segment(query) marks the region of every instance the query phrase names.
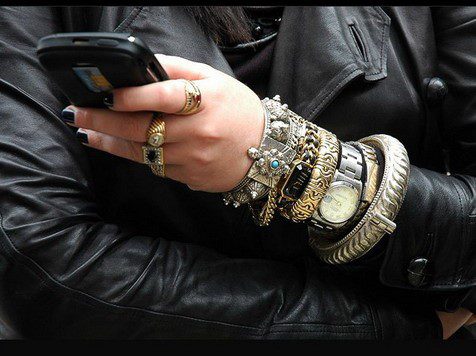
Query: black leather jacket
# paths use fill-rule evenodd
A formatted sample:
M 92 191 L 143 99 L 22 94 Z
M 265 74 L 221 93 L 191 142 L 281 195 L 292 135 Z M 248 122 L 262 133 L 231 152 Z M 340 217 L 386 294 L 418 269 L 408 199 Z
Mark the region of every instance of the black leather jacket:
M 83 8 L 13 7 L 0 10 L 0 285 L 3 302 L 24 335 L 38 337 L 123 337 L 344 338 L 441 338 L 441 327 L 433 309 L 451 310 L 462 305 L 475 311 L 474 292 L 476 281 L 476 84 L 474 61 L 476 54 L 476 7 L 468 8 L 288 7 L 284 11 L 276 46 L 268 95 L 280 94 L 293 110 L 329 130 L 345 141 L 383 132 L 403 141 L 412 162 L 409 192 L 397 221 L 398 229 L 374 255 L 374 259 L 335 268 L 319 263 L 308 247 L 306 226 L 279 219 L 268 228 L 257 228 L 246 210 L 224 207 L 219 194 L 197 193 L 174 181 L 157 179 L 146 166 L 87 149 L 78 143 L 73 132 L 58 116 L 68 102 L 39 66 L 35 51 L 38 38 L 57 32 L 93 30 L 129 32 L 145 40 L 155 52 L 181 56 L 208 64 L 233 75 L 220 50 L 179 7 L 113 7 Z M 427 259 L 425 268 L 417 270 L 411 260 L 420 257 Z

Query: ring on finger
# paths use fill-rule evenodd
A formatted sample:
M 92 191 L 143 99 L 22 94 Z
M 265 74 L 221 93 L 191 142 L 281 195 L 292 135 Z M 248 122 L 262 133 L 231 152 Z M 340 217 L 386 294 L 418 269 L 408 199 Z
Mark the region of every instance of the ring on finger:
M 183 80 L 185 84 L 185 94 L 186 98 L 185 103 L 182 109 L 174 114 L 178 115 L 189 115 L 197 112 L 201 103 L 201 93 L 197 85 L 192 81 L 187 80 Z
M 161 177 L 165 177 L 165 166 L 163 154 L 163 149 L 161 146 L 165 140 L 165 122 L 160 119 L 161 113 L 153 113 L 153 118 L 151 123 L 147 131 L 147 140 L 146 144 L 142 146 L 143 156 L 143 162 L 149 166 L 154 174 Z
M 143 159 L 144 163 L 148 165 L 151 169 L 154 174 L 163 178 L 165 177 L 165 165 L 163 151 L 163 147 L 156 147 L 146 144 L 142 147 L 143 155 Z
M 165 141 L 165 122 L 161 118 L 163 113 L 154 112 L 152 120 L 146 134 L 148 144 L 154 147 L 160 147 Z

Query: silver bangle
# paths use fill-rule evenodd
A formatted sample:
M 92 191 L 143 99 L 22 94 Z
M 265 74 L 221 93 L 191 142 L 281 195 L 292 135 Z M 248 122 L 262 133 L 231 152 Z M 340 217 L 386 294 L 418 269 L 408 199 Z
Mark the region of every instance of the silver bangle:
M 225 205 L 232 203 L 234 207 L 257 200 L 265 196 L 271 188 L 275 187 L 281 177 L 289 171 L 289 166 L 297 153 L 296 150 L 299 138 L 305 134 L 305 120 L 289 110 L 286 104 L 281 104 L 280 98 L 277 94 L 273 99 L 266 98 L 261 101 L 265 112 L 265 127 L 259 148 L 251 147 L 248 151 L 248 155 L 255 161 L 246 175 L 242 180 L 233 190 L 223 193 L 223 198 Z
M 349 262 L 364 255 L 376 245 L 385 234 L 391 234 L 396 228 L 394 221 L 402 204 L 407 190 L 410 168 L 409 160 L 406 149 L 397 139 L 387 135 L 373 135 L 362 139 L 358 141 L 382 150 L 385 162 L 383 176 L 378 190 L 368 209 L 359 222 L 345 237 L 338 241 L 334 242 L 322 237 L 313 236 L 313 228 L 309 228 L 311 246 L 323 261 L 330 264 L 341 264 Z

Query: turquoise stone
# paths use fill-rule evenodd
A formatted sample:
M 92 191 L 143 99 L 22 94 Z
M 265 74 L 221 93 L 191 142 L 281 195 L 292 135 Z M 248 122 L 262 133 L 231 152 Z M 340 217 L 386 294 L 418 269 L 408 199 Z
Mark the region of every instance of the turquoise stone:
M 278 168 L 279 164 L 279 161 L 277 160 L 275 160 L 271 162 L 271 168 L 275 169 Z

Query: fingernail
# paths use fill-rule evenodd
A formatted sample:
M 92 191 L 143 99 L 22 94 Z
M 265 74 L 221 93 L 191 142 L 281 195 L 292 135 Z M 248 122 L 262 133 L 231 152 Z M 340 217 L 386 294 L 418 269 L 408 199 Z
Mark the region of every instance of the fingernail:
M 114 103 L 114 100 L 113 93 L 110 93 L 106 95 L 103 100 L 104 104 L 108 107 L 112 107 Z
M 65 123 L 74 124 L 75 120 L 75 112 L 73 109 L 69 108 L 65 108 L 61 113 L 62 119 Z
M 79 141 L 83 143 L 88 144 L 88 136 L 86 132 L 79 130 L 76 132 L 76 136 Z

